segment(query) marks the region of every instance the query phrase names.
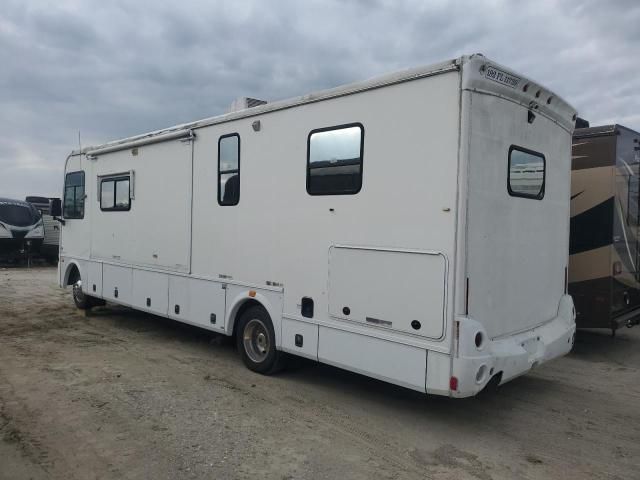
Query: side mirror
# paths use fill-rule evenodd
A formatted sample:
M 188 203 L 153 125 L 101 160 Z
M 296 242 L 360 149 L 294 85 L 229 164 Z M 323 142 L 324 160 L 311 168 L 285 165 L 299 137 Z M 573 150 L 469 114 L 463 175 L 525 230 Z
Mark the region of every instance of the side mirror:
M 61 217 L 62 215 L 62 210 L 61 199 L 59 198 L 53 198 L 50 202 L 50 212 L 51 216 L 56 217 Z

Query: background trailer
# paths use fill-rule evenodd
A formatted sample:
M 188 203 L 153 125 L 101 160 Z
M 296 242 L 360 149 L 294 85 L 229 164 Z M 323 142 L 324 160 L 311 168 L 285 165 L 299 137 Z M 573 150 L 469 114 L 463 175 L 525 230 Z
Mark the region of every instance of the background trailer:
M 576 112 L 554 93 L 478 54 L 275 103 L 244 102 L 244 108 L 228 114 L 73 152 L 65 162 L 64 215 L 60 255 L 60 284 L 73 286 L 77 306 L 90 307 L 96 299 L 104 299 L 234 336 L 247 367 L 267 373 L 280 367 L 283 352 L 303 356 L 420 391 L 453 396 L 473 396 L 489 383 L 502 383 L 570 350 L 575 329 L 572 299 L 566 294 L 569 232 L 569 194 L 571 138 Z
M 614 331 L 622 325 L 632 326 L 640 321 L 640 271 L 638 264 L 640 257 L 639 232 L 639 195 L 640 133 L 619 125 L 608 125 L 575 130 L 573 144 L 571 203 L 571 219 L 569 292 L 573 297 L 577 312 L 576 321 L 579 328 L 610 328 Z

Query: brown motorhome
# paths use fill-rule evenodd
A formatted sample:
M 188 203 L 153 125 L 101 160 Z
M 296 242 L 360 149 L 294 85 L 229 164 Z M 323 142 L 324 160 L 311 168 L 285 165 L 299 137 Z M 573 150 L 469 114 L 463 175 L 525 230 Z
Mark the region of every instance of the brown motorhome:
M 640 161 L 640 133 L 619 125 L 608 125 L 576 129 L 573 135 L 570 240 L 570 256 L 568 278 L 568 289 L 574 300 L 576 311 L 576 321 L 578 328 L 611 328 L 613 333 L 622 325 L 632 326 L 640 321 L 639 165 Z

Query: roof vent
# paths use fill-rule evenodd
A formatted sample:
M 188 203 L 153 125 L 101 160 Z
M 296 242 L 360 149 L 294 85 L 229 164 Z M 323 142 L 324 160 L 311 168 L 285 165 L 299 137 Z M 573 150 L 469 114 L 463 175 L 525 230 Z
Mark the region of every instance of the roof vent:
M 234 100 L 225 113 L 230 113 L 258 106 L 263 105 L 268 102 L 263 100 L 253 98 L 245 97 L 240 97 Z

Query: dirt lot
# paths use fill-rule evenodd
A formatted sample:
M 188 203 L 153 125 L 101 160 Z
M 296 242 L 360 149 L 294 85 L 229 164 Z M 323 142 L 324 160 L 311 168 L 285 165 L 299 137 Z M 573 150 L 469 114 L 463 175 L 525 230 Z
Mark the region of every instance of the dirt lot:
M 466 479 L 563 478 L 639 479 L 640 475 L 640 328 L 621 331 L 613 341 L 606 332 L 580 334 L 574 353 L 500 388 L 497 393 L 464 400 L 430 397 L 333 368 L 298 359 L 278 376 L 264 377 L 244 369 L 232 346 L 207 332 L 119 307 L 103 307 L 87 318 L 73 308 L 69 293 L 55 287 L 55 269 L 0 269 L 0 479 L 108 479 L 247 478 Z

